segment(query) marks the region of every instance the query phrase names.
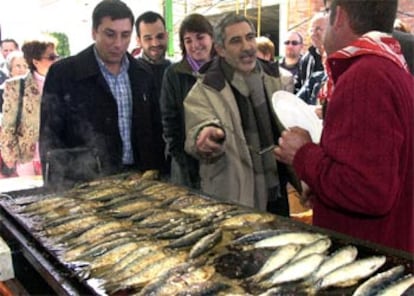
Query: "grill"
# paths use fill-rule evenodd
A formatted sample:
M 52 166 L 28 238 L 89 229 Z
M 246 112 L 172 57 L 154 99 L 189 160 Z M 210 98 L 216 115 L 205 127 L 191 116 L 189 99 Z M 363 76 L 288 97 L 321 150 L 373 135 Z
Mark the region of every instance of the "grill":
M 61 263 L 54 253 L 49 250 L 32 232 L 30 226 L 23 221 L 10 205 L 10 198 L 4 197 L 0 202 L 0 234 L 8 243 L 12 249 L 17 278 L 21 277 L 23 285 L 30 285 L 36 277 L 42 279 L 43 284 L 35 288 L 34 293 L 43 293 L 50 291 L 60 295 L 99 295 L 103 292 L 78 278 L 71 269 Z M 364 257 L 376 255 L 385 255 L 387 259 L 385 265 L 379 270 L 385 270 L 395 265 L 404 264 L 406 274 L 414 271 L 414 264 L 412 255 L 402 251 L 391 249 L 313 226 L 283 217 L 279 217 L 270 224 L 271 228 L 277 229 L 302 230 L 326 234 L 332 241 L 331 249 L 335 250 L 350 244 L 358 247 L 358 257 Z M 241 258 L 229 256 L 222 256 L 218 261 L 216 269 L 225 276 L 231 277 L 236 267 L 248 270 L 251 257 Z M 16 201 L 33 196 L 47 197 L 51 192 L 42 187 L 28 190 L 9 192 L 10 197 Z M 350 295 L 356 286 L 346 288 L 337 288 L 333 290 L 319 291 L 317 295 L 331 295 L 333 291 L 338 295 Z M 191 192 L 207 199 L 212 198 L 197 192 Z M 28 263 L 31 272 L 26 269 Z

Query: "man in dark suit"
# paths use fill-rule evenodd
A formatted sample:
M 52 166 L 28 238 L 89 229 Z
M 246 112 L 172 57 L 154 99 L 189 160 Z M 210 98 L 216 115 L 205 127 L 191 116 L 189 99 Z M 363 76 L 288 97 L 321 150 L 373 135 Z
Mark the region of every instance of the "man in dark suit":
M 94 177 L 77 172 L 96 158 L 102 173 L 106 175 L 120 172 L 130 169 L 140 171 L 161 169 L 163 155 L 161 122 L 156 118 L 155 90 L 154 83 L 148 69 L 138 63 L 127 51 L 133 30 L 134 18 L 132 11 L 126 4 L 118 0 L 102 0 L 93 11 L 92 35 L 95 43 L 76 55 L 59 61 L 50 68 L 45 82 L 41 110 L 40 139 L 40 151 L 44 177 L 48 179 L 50 185 L 61 185 L 53 183 L 71 183 Z M 61 172 L 59 168 L 66 172 Z
M 166 30 L 164 18 L 158 13 L 151 11 L 146 11 L 137 17 L 135 23 L 135 27 L 137 42 L 141 49 L 141 51 L 137 58 L 138 63 L 150 68 L 151 72 L 150 72 L 156 87 L 156 101 L 158 112 L 155 114 L 161 123 L 160 98 L 160 94 L 162 86 L 162 82 L 165 70 L 171 65 L 171 61 L 166 58 L 166 53 L 168 41 L 168 34 Z M 165 161 L 162 168 L 163 178 L 168 178 L 170 168 L 170 162 L 164 157 Z M 165 149 L 165 144 L 162 148 Z

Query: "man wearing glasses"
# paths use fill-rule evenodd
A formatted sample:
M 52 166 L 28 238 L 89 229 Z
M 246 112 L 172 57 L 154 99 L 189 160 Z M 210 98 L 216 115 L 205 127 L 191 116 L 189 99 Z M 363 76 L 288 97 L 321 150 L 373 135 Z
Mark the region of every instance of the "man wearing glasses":
M 295 84 L 294 94 L 299 90 L 301 86 L 300 69 L 299 70 L 301 55 L 302 57 L 303 42 L 303 38 L 299 32 L 293 31 L 289 31 L 284 42 L 285 48 L 285 56 L 281 59 L 280 64 L 281 67 L 289 71 L 294 78 Z

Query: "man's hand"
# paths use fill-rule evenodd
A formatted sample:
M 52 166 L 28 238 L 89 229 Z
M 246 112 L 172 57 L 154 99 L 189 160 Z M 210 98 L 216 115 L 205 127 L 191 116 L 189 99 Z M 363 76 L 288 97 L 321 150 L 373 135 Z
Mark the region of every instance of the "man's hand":
M 287 130 L 283 131 L 281 136 L 278 141 L 278 147 L 274 149 L 274 154 L 277 160 L 290 165 L 292 164 L 296 153 L 302 146 L 309 142 L 312 142 L 309 132 L 306 130 L 298 127 L 294 127 Z
M 220 128 L 213 126 L 207 126 L 202 129 L 199 134 L 196 141 L 196 146 L 198 153 L 202 156 L 206 157 L 210 157 L 213 155 L 220 154 L 223 149 L 223 143 L 225 139 L 225 132 Z

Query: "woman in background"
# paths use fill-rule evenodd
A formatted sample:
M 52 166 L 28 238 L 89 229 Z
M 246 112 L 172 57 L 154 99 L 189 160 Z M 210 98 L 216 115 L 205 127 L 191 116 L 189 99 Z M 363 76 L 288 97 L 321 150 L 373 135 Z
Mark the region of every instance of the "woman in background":
M 24 56 L 23 52 L 19 50 L 17 50 L 12 52 L 7 56 L 6 63 L 10 78 L 16 77 L 19 76 L 25 76 L 28 72 L 28 65 Z
M 167 69 L 163 80 L 160 100 L 161 104 L 162 119 L 164 136 L 167 143 L 167 147 L 168 153 L 171 158 L 171 182 L 177 184 L 184 185 L 196 189 L 200 189 L 200 184 L 198 168 L 198 161 L 190 156 L 184 151 L 185 131 L 184 111 L 183 102 L 188 93 L 196 81 L 196 74 L 202 65 L 211 60 L 214 54 L 213 43 L 213 29 L 210 23 L 203 15 L 197 14 L 189 14 L 182 22 L 180 26 L 179 33 L 180 46 L 182 51 L 182 59 L 180 62 L 173 64 Z
M 22 47 L 22 52 L 29 68 L 29 73 L 22 78 L 20 77 L 11 78 L 6 83 L 3 98 L 3 107 L 2 130 L 0 136 L 0 144 L 3 161 L 8 168 L 16 168 L 17 176 L 24 176 L 41 175 L 38 147 L 40 115 L 40 104 L 45 76 L 49 68 L 57 59 L 55 42 L 49 40 L 45 41 L 36 40 L 25 43 Z

